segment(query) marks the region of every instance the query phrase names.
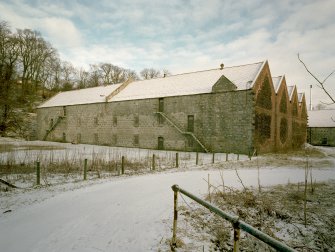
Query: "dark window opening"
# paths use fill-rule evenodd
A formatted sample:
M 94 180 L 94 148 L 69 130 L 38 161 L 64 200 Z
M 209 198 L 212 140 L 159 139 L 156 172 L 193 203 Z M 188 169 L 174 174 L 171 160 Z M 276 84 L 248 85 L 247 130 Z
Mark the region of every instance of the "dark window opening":
M 159 112 L 164 112 L 164 98 L 159 98 Z
M 188 121 L 187 128 L 188 132 L 194 132 L 194 115 L 188 115 Z
M 134 127 L 139 127 L 139 117 L 137 114 L 134 119 Z
M 117 126 L 117 116 L 114 116 L 113 119 L 113 126 Z
M 79 132 L 77 135 L 77 142 L 78 144 L 81 143 L 81 134 Z
M 139 135 L 134 135 L 134 145 L 138 145 L 139 143 Z
M 328 139 L 326 138 L 322 138 L 322 145 L 327 145 L 328 143 Z
M 158 137 L 158 148 L 159 150 L 163 150 L 164 148 L 164 138 L 162 137 Z

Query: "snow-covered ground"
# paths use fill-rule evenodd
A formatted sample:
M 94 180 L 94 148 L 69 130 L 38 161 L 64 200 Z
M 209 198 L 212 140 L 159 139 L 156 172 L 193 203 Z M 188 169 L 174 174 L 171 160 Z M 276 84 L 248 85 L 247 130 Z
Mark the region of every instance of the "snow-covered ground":
M 304 160 L 298 161 L 288 157 L 284 166 L 274 162 L 273 156 L 263 156 L 252 160 L 223 162 L 212 165 L 192 166 L 180 169 L 172 169 L 159 172 L 128 176 L 110 177 L 106 178 L 32 189 L 19 189 L 0 193 L 0 251 L 158 251 L 166 240 L 171 237 L 173 206 L 173 193 L 170 186 L 177 184 L 196 195 L 203 196 L 207 191 L 207 183 L 203 180 L 209 177 L 212 184 L 217 185 L 222 183 L 220 172 L 223 172 L 224 181 L 226 186 L 241 187 L 235 169 L 236 168 L 245 186 L 257 186 L 259 181 L 262 186 L 299 182 L 304 180 L 305 172 L 303 168 Z M 334 157 L 335 149 L 327 149 L 327 156 L 321 158 L 310 158 L 309 162 L 313 169 L 313 178 L 317 181 L 324 181 L 335 178 Z

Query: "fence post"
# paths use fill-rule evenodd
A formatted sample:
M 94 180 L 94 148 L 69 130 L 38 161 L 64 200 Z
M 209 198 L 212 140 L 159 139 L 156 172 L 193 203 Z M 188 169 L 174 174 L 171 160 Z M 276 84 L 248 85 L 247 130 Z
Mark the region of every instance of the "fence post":
M 176 168 L 180 167 L 179 166 L 179 153 L 176 153 Z
M 126 157 L 122 156 L 121 163 L 121 172 L 123 176 L 125 170 L 124 169 L 125 158 Z
M 36 164 L 36 184 L 39 185 L 40 185 L 40 161 L 37 161 Z
M 240 231 L 239 227 L 235 224 L 233 224 L 234 232 L 234 241 L 233 252 L 238 252 L 239 250 L 239 245 Z
M 226 153 L 226 161 L 228 161 L 228 153 Z
M 155 154 L 153 154 L 152 159 L 152 170 L 155 170 Z
M 84 178 L 82 179 L 87 180 L 87 159 L 85 159 L 84 162 Z
M 212 153 L 212 164 L 216 163 L 215 162 L 215 153 Z
M 199 154 L 200 153 L 196 152 L 196 165 L 198 165 L 199 159 Z
M 177 188 L 173 188 L 174 192 L 174 212 L 173 229 L 173 234 L 171 246 L 171 247 L 174 252 L 174 248 L 178 247 L 177 246 L 176 237 L 177 227 L 178 211 L 177 207 L 178 199 L 178 193 Z
M 239 161 L 239 154 L 237 154 L 237 161 Z

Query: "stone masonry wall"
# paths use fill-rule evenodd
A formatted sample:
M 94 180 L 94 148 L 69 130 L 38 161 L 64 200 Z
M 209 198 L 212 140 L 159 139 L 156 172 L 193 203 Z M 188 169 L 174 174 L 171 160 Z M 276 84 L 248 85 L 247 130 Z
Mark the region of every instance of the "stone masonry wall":
M 102 145 L 158 149 L 158 138 L 163 139 L 163 148 L 167 150 L 194 151 L 203 151 L 200 145 L 191 137 L 180 132 L 157 112 L 159 108 L 159 99 L 136 100 L 106 103 L 67 106 L 63 107 L 38 108 L 38 139 L 42 140 L 50 126 L 56 122 L 59 116 L 64 116 L 59 123 L 48 135 L 46 140 L 53 141 L 61 141 L 77 143 L 98 144 Z M 218 152 L 231 152 L 248 154 L 249 150 L 253 149 L 254 98 L 252 90 L 235 91 L 163 98 L 164 108 L 162 112 L 183 132 L 188 131 L 188 116 L 194 116 L 194 134 L 209 151 Z

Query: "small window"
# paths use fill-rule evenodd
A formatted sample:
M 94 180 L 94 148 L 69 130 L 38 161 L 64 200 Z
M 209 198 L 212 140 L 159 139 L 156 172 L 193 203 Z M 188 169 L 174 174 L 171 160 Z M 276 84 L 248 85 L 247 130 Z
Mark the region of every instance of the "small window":
M 158 148 L 159 150 L 163 150 L 164 148 L 164 138 L 162 137 L 158 137 Z
M 81 143 L 81 134 L 79 132 L 77 135 L 77 142 L 78 144 Z
M 326 138 L 322 138 L 322 145 L 327 145 L 328 143 L 328 139 Z
M 134 135 L 134 144 L 135 146 L 139 145 L 139 135 Z
M 117 126 L 117 116 L 113 116 L 113 126 Z
M 159 110 L 157 111 L 161 112 L 164 112 L 164 98 L 159 98 Z
M 134 127 L 139 127 L 139 117 L 137 114 L 134 119 Z
M 188 127 L 188 132 L 194 132 L 194 115 L 188 115 L 188 125 L 187 123 Z

